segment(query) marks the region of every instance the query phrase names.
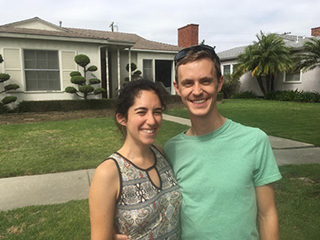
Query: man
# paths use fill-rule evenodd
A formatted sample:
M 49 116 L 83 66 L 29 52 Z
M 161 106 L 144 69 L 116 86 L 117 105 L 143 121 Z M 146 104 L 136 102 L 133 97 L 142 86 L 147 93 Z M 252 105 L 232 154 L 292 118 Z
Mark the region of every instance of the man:
M 186 131 L 169 140 L 165 146 L 165 152 L 171 162 L 183 196 L 183 200 L 181 208 L 181 220 L 182 240 L 210 239 L 233 240 L 244 240 L 259 239 L 268 240 L 279 239 L 277 214 L 274 199 L 274 191 L 271 183 L 281 178 L 266 134 L 259 129 L 247 127 L 227 119 L 220 114 L 217 107 L 217 94 L 221 90 L 223 82 L 220 67 L 220 61 L 213 48 L 206 45 L 200 45 L 181 50 L 175 57 L 176 71 L 176 79 L 174 86 L 177 93 L 188 110 L 192 126 Z M 258 217 L 259 232 L 256 225 Z

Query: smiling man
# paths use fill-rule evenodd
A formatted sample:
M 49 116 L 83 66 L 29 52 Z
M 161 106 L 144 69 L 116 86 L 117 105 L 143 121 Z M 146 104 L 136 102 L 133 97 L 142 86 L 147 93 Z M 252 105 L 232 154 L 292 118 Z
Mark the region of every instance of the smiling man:
M 274 240 L 279 238 L 277 214 L 274 199 L 274 191 L 271 184 L 281 178 L 267 135 L 259 129 L 244 126 L 222 116 L 219 112 L 217 106 L 217 94 L 221 90 L 223 82 L 220 67 L 220 61 L 213 48 L 206 45 L 199 45 L 181 50 L 175 57 L 176 71 L 176 79 L 174 86 L 178 94 L 188 110 L 192 126 L 186 131 L 169 140 L 165 146 L 165 151 L 171 162 L 183 196 L 183 200 L 181 208 L 181 227 L 183 240 L 205 239 L 238 240 L 249 240 L 253 239 Z M 256 226 L 258 216 L 258 226 Z

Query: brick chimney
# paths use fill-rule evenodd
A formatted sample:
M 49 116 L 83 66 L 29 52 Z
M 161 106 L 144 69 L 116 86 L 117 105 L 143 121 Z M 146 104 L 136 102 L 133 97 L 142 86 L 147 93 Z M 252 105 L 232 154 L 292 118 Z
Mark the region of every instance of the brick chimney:
M 184 47 L 187 47 L 194 46 L 199 44 L 198 41 L 198 31 L 199 25 L 197 24 L 189 24 L 185 26 L 178 29 L 178 46 L 186 48 Z
M 311 34 L 313 37 L 320 36 L 320 27 L 315 27 L 317 28 L 311 28 Z

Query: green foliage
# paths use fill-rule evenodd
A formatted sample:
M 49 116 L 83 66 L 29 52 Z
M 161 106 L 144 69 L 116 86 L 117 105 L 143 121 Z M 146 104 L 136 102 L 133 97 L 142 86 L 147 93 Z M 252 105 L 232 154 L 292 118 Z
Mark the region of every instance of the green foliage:
M 238 93 L 231 96 L 232 99 L 253 99 L 258 98 L 257 94 L 252 91 L 246 91 L 244 92 Z
M 5 91 L 15 90 L 19 88 L 19 85 L 17 84 L 10 84 L 5 86 L 4 87 Z
M 14 102 L 18 99 L 17 98 L 16 96 L 7 96 L 2 99 L 2 103 L 6 105 L 7 104 Z
M 260 34 L 256 35 L 258 41 L 254 41 L 253 44 L 246 47 L 245 52 L 239 55 L 237 69 L 234 74 L 239 77 L 246 72 L 250 71 L 252 77 L 256 77 L 260 88 L 263 95 L 273 90 L 274 86 L 274 81 L 278 72 L 288 71 L 292 69 L 291 48 L 287 47 L 283 39 L 279 37 L 275 34 L 269 34 L 265 35 L 261 30 Z
M 91 66 L 87 69 L 88 71 L 93 72 L 97 70 L 98 69 L 97 66 L 91 65 L 93 66 Z
M 10 75 L 5 73 L 0 73 L 0 82 L 2 82 L 6 81 L 10 79 Z
M 93 92 L 94 91 L 94 87 L 93 87 L 89 85 L 82 85 L 84 86 L 79 86 L 79 88 L 78 88 L 80 92 L 87 94 Z
M 99 94 L 106 92 L 107 91 L 103 88 L 98 88 L 94 90 L 94 94 L 96 95 Z
M 266 95 L 266 99 L 268 100 L 287 101 L 304 102 L 308 102 L 313 103 L 320 102 L 320 93 L 316 92 L 312 92 L 306 91 L 307 92 L 302 91 L 298 91 L 296 88 L 296 90 L 276 91 L 270 92 Z
M 70 81 L 74 84 L 81 85 L 85 84 L 86 83 L 86 79 L 82 76 L 73 76 Z
M 3 93 L 13 90 L 15 90 L 19 88 L 19 85 L 15 84 L 9 84 L 4 86 L 4 90 L 0 91 L 0 94 Z M 17 99 L 17 97 L 13 96 L 7 96 L 2 99 L 2 102 L 4 105 L 12 103 L 16 101 Z M 5 73 L 0 73 L 0 83 L 2 83 L 9 80 L 10 79 L 10 75 Z M 0 63 L 2 63 L 4 61 L 1 54 L 0 55 Z
M 69 86 L 70 87 L 66 87 L 65 90 L 67 93 L 73 93 L 73 94 L 78 92 L 78 91 L 75 87 Z
M 301 53 L 296 54 L 294 58 L 295 62 L 295 69 L 301 69 L 305 72 L 313 69 L 320 66 L 320 39 L 316 38 L 311 38 L 310 40 L 305 42 L 304 45 L 304 51 Z
M 137 68 L 136 64 L 135 63 L 131 63 L 131 71 L 134 72 Z M 126 67 L 126 71 L 130 72 L 129 71 L 129 64 L 127 64 Z
M 78 110 L 97 109 L 105 109 L 112 108 L 114 100 L 112 99 L 90 99 L 86 101 L 78 100 L 64 100 L 42 101 L 23 101 L 18 104 L 17 111 L 22 113 L 23 112 L 38 112 L 61 111 L 65 111 L 65 112 Z
M 92 85 L 101 83 L 101 80 L 100 80 L 96 78 L 91 78 L 93 79 L 89 79 L 89 83 Z
M 137 67 L 135 63 L 131 63 L 131 80 L 134 80 L 139 79 L 142 73 L 140 70 L 137 70 Z M 129 64 L 126 65 L 126 69 L 129 73 Z M 128 82 L 129 81 L 129 77 L 125 77 L 125 82 Z M 125 85 L 125 84 L 126 83 L 122 84 Z
M 82 67 L 86 67 L 90 62 L 90 58 L 87 55 L 81 54 L 77 55 L 76 55 L 74 59 L 77 64 Z
M 66 88 L 65 91 L 69 93 L 74 94 L 79 97 L 84 99 L 87 100 L 89 95 L 96 95 L 105 92 L 105 89 L 101 90 L 101 88 L 95 91 L 94 87 L 90 86 L 92 85 L 101 83 L 101 80 L 100 80 L 96 78 L 92 78 L 88 80 L 88 84 L 86 79 L 88 71 L 93 72 L 97 70 L 98 69 L 97 67 L 93 65 L 89 67 L 86 70 L 86 66 L 90 63 L 90 58 L 84 54 L 80 54 L 80 55 L 75 56 L 75 61 L 79 66 L 83 67 L 83 73 L 84 71 L 83 77 L 80 72 L 76 71 L 71 72 L 70 74 L 71 80 L 70 78 L 71 83 L 78 85 L 78 91 L 76 88 L 72 87 L 71 86 Z
M 78 71 L 73 71 L 70 73 L 70 77 L 79 76 L 81 76 L 81 73 Z
M 241 83 L 239 79 L 239 78 L 232 76 L 234 75 L 227 74 L 229 75 L 224 75 L 224 80 L 221 92 L 224 94 L 224 98 L 230 98 L 230 97 L 238 92 L 240 87 Z

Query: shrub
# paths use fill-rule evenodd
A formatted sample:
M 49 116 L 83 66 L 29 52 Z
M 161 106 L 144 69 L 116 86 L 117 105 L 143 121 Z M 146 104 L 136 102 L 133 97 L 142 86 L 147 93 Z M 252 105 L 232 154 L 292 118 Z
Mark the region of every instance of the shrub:
M 224 98 L 229 98 L 233 95 L 237 93 L 238 93 L 241 83 L 239 79 L 229 74 L 224 76 L 224 80 L 221 92 L 224 94 Z
M 246 92 L 242 92 L 232 95 L 231 98 L 236 99 L 247 99 L 254 98 L 258 98 L 257 94 L 252 91 L 244 91 Z
M 83 68 L 83 77 L 80 72 L 76 71 L 71 72 L 70 74 L 71 80 L 70 78 L 71 83 L 76 84 L 78 89 L 78 91 L 75 87 L 71 86 L 66 87 L 65 90 L 68 93 L 76 95 L 76 96 L 85 99 L 83 100 L 88 100 L 88 97 L 94 95 L 100 94 L 104 92 L 105 92 L 104 88 L 102 92 L 101 88 L 95 90 L 95 89 L 92 85 L 101 83 L 100 79 L 95 78 L 89 79 L 87 84 L 87 73 L 88 71 L 93 72 L 97 70 L 98 69 L 97 67 L 93 65 L 87 68 L 86 67 L 90 62 L 90 58 L 87 56 L 83 54 L 78 54 L 80 55 L 76 55 L 74 59 L 77 64 Z M 90 74 L 94 76 L 92 73 Z
M 38 112 L 59 111 L 66 111 L 64 112 L 77 110 L 100 109 L 108 109 L 113 107 L 114 100 L 112 99 L 91 99 L 86 101 L 80 100 L 64 100 L 42 101 L 24 101 L 20 102 L 17 108 L 18 113 L 19 112 Z
M 275 91 L 267 93 L 265 98 L 268 100 L 286 101 L 305 102 L 309 102 L 313 103 L 316 102 L 320 102 L 320 93 L 316 92 L 312 92 L 308 91 L 304 92 L 305 91 L 298 91 L 297 89 L 295 90 Z
M 18 99 L 17 98 L 16 96 L 7 96 L 2 99 L 2 103 L 6 105 L 7 104 L 14 102 Z
M 77 64 L 82 67 L 86 67 L 90 62 L 90 58 L 87 56 L 83 54 L 78 54 L 80 55 L 76 55 L 74 59 Z

